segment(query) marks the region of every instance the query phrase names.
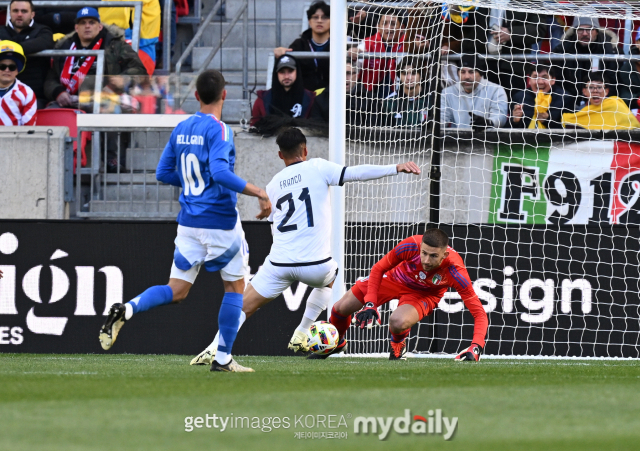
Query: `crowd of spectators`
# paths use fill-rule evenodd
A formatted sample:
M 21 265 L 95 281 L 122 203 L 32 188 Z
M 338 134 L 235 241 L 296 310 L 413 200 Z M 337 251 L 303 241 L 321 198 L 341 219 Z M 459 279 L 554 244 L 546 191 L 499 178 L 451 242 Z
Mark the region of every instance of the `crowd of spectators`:
M 443 128 L 484 129 L 492 128 L 555 129 L 565 128 L 612 129 L 640 128 L 637 117 L 640 104 L 640 59 L 631 59 L 640 56 L 640 26 L 633 34 L 630 58 L 614 58 L 624 54 L 621 37 L 625 31 L 621 21 L 618 25 L 592 17 L 561 17 L 547 14 L 468 6 L 438 5 L 430 9 L 417 10 L 394 8 L 349 9 L 347 65 L 347 123 L 361 126 L 416 127 L 437 119 Z M 287 51 L 329 51 L 330 8 L 323 0 L 310 5 L 307 13 L 310 28 L 288 47 L 274 49 L 277 59 L 271 90 L 260 93 L 253 109 L 252 124 L 269 114 L 296 118 L 309 118 L 326 122 L 329 118 L 329 82 L 328 59 L 312 58 L 295 60 Z M 278 99 L 283 72 L 290 70 L 280 64 L 285 57 L 297 68 L 297 81 L 301 79 L 306 91 L 286 92 L 285 101 Z M 443 41 L 428 38 L 444 23 Z M 404 57 L 371 55 L 373 53 L 406 53 Z M 433 64 L 435 57 L 440 57 L 441 65 Z M 265 105 L 266 97 L 272 107 Z

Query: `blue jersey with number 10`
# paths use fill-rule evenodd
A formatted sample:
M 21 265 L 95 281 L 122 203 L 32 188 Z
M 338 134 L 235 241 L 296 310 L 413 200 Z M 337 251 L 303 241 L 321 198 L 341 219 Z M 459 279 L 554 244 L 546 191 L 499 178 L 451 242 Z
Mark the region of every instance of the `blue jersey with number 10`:
M 234 228 L 237 220 L 236 204 L 237 200 L 236 193 L 243 190 L 246 183 L 234 174 L 235 156 L 235 148 L 231 129 L 212 115 L 200 113 L 182 122 L 174 129 L 161 157 L 157 170 L 157 179 L 163 182 L 182 187 L 180 198 L 181 210 L 177 218 L 179 224 L 187 227 L 230 230 Z

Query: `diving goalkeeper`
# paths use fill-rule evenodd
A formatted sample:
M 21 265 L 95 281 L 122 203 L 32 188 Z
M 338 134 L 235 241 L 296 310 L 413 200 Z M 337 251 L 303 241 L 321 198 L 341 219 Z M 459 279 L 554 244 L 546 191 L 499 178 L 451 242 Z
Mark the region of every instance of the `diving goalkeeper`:
M 449 239 L 445 232 L 438 229 L 429 229 L 422 235 L 415 235 L 405 239 L 373 266 L 368 278 L 361 278 L 334 306 L 331 313 L 330 321 L 337 329 L 340 335 L 340 341 L 333 353 L 338 353 L 346 350 L 347 342 L 343 336 L 351 323 L 351 314 L 358 312 L 355 317 L 356 326 L 370 328 L 375 320 L 380 324 L 378 307 L 393 299 L 399 299 L 399 305 L 389 318 L 389 327 L 391 336 L 390 347 L 390 360 L 406 360 L 406 339 L 409 334 L 411 327 L 434 310 L 449 287 L 455 288 L 474 318 L 474 332 L 471 346 L 456 356 L 454 360 L 478 362 L 483 349 L 488 325 L 488 318 L 481 303 L 473 289 L 468 273 L 461 257 L 454 249 L 448 246 Z M 325 358 L 331 354 L 321 355 L 312 354 L 309 358 Z

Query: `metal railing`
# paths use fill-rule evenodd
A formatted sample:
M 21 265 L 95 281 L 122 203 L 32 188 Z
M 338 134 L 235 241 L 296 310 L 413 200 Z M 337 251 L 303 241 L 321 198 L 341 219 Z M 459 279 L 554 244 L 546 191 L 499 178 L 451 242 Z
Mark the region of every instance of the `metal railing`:
M 137 52 L 139 48 L 140 35 L 142 12 L 142 0 L 118 1 L 98 1 L 94 0 L 86 1 L 65 1 L 47 0 L 45 1 L 34 1 L 33 4 L 36 7 L 61 7 L 66 8 L 75 7 L 79 8 L 88 7 L 102 8 L 100 7 L 133 7 L 135 13 L 132 31 L 132 40 L 131 47 Z M 7 21 L 9 20 L 10 14 L 10 2 L 4 1 L 0 1 L 0 7 L 7 6 Z
M 77 120 L 78 124 L 78 137 L 83 132 L 91 132 L 94 137 L 90 157 L 91 164 L 85 168 L 80 167 L 81 159 L 77 158 L 76 173 L 80 175 L 76 184 L 76 213 L 78 217 L 88 218 L 174 219 L 180 210 L 179 197 L 180 189 L 163 183 L 156 180 L 156 168 L 166 143 L 175 126 L 190 115 L 120 115 L 79 115 Z M 126 160 L 127 172 L 107 173 L 107 149 L 114 153 L 118 161 Z M 82 180 L 88 184 L 89 194 L 88 202 L 82 202 Z
M 211 50 L 198 71 L 194 73 L 194 77 L 188 86 L 184 97 L 180 95 L 181 72 L 182 66 L 202 36 L 205 30 L 211 22 L 223 0 L 218 0 L 200 26 L 198 30 L 176 64 L 175 70 L 176 84 L 176 92 L 175 96 L 176 108 L 180 108 L 195 85 L 197 76 L 205 70 L 216 54 L 220 49 L 243 14 L 243 22 L 244 27 L 243 40 L 243 98 L 246 98 L 248 89 L 248 0 L 244 0 L 241 7 L 229 25 L 229 27 L 223 35 L 217 45 Z

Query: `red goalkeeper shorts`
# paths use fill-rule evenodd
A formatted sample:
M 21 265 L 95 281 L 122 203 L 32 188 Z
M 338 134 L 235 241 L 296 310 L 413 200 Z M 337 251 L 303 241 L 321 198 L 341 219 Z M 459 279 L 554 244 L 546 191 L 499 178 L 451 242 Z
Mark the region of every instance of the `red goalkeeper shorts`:
M 399 299 L 399 305 L 412 305 L 420 315 L 420 319 L 430 314 L 440 301 L 405 287 L 404 285 L 393 282 L 386 277 L 383 277 L 380 284 L 377 297 L 376 308 L 388 302 L 393 299 Z M 359 279 L 351 289 L 356 298 L 364 305 L 364 300 L 368 290 L 368 279 Z

